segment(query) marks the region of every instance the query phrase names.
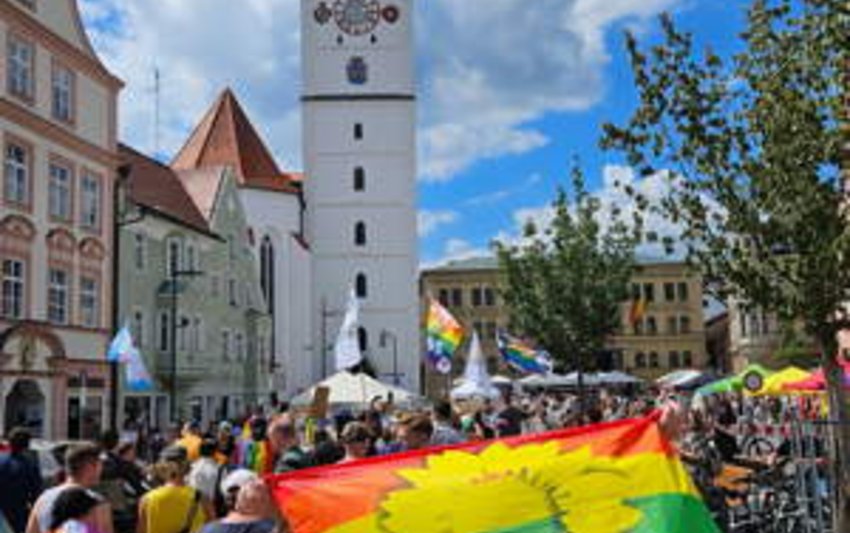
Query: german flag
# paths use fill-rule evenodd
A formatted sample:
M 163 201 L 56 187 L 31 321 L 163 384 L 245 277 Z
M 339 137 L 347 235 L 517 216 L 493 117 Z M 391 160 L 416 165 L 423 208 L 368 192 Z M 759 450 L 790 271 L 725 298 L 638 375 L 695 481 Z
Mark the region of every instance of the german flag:
M 294 472 L 268 478 L 276 501 L 294 533 L 534 533 L 560 532 L 581 533 L 719 533 L 672 446 L 664 439 L 657 424 L 657 415 L 642 419 L 616 422 L 584 428 L 385 456 L 362 461 Z

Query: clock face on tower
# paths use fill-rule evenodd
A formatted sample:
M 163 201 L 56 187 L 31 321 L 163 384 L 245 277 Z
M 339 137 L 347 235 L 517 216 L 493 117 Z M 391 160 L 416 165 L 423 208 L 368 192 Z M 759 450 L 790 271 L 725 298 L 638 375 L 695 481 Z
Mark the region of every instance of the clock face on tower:
M 378 0 L 337 0 L 333 5 L 333 17 L 339 28 L 344 32 L 350 35 L 359 36 L 370 32 L 376 27 L 380 20 L 381 16 L 381 7 Z

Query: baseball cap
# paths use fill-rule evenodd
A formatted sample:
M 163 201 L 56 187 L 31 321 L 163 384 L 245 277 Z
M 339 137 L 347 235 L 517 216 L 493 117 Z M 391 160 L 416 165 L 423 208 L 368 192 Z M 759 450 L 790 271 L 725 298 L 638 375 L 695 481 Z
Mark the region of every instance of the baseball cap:
M 232 490 L 241 488 L 242 486 L 251 481 L 259 479 L 257 475 L 253 471 L 246 469 L 237 469 L 226 476 L 221 482 L 220 486 L 222 493 L 226 494 Z

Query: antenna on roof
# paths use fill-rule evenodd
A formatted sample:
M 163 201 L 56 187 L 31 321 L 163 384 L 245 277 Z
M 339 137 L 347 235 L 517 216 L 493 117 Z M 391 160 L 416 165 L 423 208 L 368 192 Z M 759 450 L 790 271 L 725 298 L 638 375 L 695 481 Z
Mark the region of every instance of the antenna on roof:
M 160 152 L 160 102 L 161 94 L 160 71 L 157 65 L 154 68 L 154 157 L 158 157 Z

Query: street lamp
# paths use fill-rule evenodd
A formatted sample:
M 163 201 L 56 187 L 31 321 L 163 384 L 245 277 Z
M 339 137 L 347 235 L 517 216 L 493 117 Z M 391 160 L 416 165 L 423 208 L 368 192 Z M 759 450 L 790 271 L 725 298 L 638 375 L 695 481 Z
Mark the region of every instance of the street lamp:
M 379 346 L 384 349 L 387 345 L 388 339 L 392 339 L 393 349 L 393 379 L 394 385 L 399 386 L 398 360 L 397 345 L 397 336 L 393 333 L 387 330 L 382 330 L 379 339 Z
M 177 421 L 177 332 L 178 328 L 177 324 L 178 304 L 177 300 L 178 294 L 178 280 L 183 277 L 191 278 L 203 275 L 204 272 L 196 270 L 181 270 L 173 269 L 169 280 L 171 297 L 171 310 L 170 331 L 171 341 L 170 345 L 171 359 L 170 400 L 170 417 L 173 423 Z M 181 323 L 180 328 L 186 327 L 187 324 Z

